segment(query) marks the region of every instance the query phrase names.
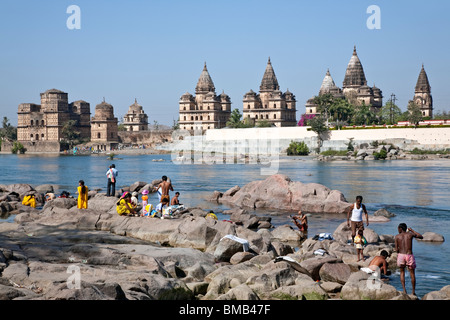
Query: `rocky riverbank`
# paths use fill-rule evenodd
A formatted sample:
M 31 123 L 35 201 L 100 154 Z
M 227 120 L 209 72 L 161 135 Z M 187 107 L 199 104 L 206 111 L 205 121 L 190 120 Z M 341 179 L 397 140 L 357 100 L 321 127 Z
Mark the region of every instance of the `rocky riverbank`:
M 365 233 L 369 243 L 364 250 L 366 262 L 357 262 L 355 247 L 346 244 L 350 231 L 344 222 L 335 230 L 331 239 L 323 239 L 312 236 L 307 237 L 289 225 L 272 226 L 271 218 L 249 214 L 245 209 L 236 207 L 228 211 L 229 220 L 217 220 L 207 217 L 207 212 L 201 208 L 189 208 L 171 219 L 163 219 L 119 216 L 115 210 L 116 199 L 99 193 L 91 194 L 87 210 L 78 210 L 74 198 L 59 198 L 49 201 L 40 210 L 24 206 L 18 201 L 9 201 L 11 192 L 18 192 L 33 187 L 26 185 L 14 185 L 16 191 L 4 191 L 2 205 L 6 203 L 14 209 L 15 221 L 0 223 L 0 299 L 43 300 L 63 299 L 110 300 L 178 299 L 219 300 L 237 299 L 241 300 L 316 299 L 350 299 L 409 300 L 417 297 L 405 295 L 383 281 L 376 287 L 368 285 L 370 276 L 359 269 L 367 265 L 372 258 L 382 250 L 387 250 L 390 254 L 388 261 L 391 268 L 395 268 L 396 254 L 393 250 L 393 235 L 379 235 L 367 227 Z M 447 285 L 442 290 L 429 293 L 421 299 L 448 299 L 450 290 Z M 138 190 L 145 187 L 143 182 L 132 185 Z M 12 186 L 1 186 L 6 190 L 11 190 Z
M 321 161 L 346 160 L 417 160 L 427 160 L 446 159 L 450 159 L 450 154 L 447 153 L 443 154 L 436 153 L 424 154 L 416 154 L 403 150 L 399 147 L 392 144 L 371 145 L 364 143 L 354 147 L 354 150 L 348 152 L 344 155 L 331 155 L 321 154 L 316 157 L 316 160 Z

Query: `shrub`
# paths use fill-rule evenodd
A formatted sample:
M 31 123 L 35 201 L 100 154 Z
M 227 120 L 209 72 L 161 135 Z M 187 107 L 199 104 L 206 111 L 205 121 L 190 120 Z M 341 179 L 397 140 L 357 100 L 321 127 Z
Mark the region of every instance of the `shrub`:
M 24 154 L 26 152 L 26 148 L 19 142 L 18 141 L 14 141 L 13 146 L 11 150 L 11 151 L 13 154 L 17 154 L 18 151 L 20 154 Z
M 379 159 L 383 160 L 387 158 L 387 151 L 385 149 L 381 149 L 380 152 L 374 152 L 374 155 L 375 159 Z
M 309 153 L 309 149 L 307 145 L 302 141 L 303 142 L 299 142 L 291 141 L 291 142 L 287 150 L 287 155 L 308 155 Z

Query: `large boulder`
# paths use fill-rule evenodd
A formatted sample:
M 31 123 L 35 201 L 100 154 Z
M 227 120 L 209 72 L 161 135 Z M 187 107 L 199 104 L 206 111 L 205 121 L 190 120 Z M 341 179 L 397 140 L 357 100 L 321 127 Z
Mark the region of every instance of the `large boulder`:
M 285 175 L 279 174 L 275 174 L 261 181 L 253 181 L 240 188 L 236 186 L 223 193 L 221 197 L 216 192 L 214 196 L 220 202 L 229 203 L 240 207 L 261 208 L 272 208 L 290 211 L 297 211 L 300 209 L 306 212 L 317 213 L 343 213 L 349 206 L 343 194 L 339 191 L 330 189 L 320 184 L 314 183 L 306 183 L 292 181 Z
M 370 275 L 362 271 L 352 273 L 345 284 L 342 288 L 340 295 L 341 299 L 346 300 L 385 300 L 396 299 L 403 294 L 396 289 L 391 285 L 387 284 L 373 276 Z
M 423 238 L 424 239 L 418 239 L 419 241 L 436 242 L 444 242 L 445 240 L 443 235 L 437 233 L 431 232 L 426 232 L 422 234 Z

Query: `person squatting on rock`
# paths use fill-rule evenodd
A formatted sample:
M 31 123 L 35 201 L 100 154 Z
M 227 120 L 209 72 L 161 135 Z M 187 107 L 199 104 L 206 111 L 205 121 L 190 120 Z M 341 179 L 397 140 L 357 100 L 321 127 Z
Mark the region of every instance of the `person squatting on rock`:
M 128 192 L 124 192 L 116 204 L 116 210 L 119 215 L 131 216 L 137 213 L 135 211 L 131 203 L 131 199 L 132 195 Z

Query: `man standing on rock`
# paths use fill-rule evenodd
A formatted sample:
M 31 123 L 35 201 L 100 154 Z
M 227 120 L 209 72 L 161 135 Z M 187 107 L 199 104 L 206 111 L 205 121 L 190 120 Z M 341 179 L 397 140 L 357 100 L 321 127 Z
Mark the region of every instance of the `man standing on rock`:
M 116 169 L 114 164 L 111 164 L 108 171 L 106 173 L 107 179 L 108 177 L 107 190 L 107 196 L 115 196 L 115 191 L 116 179 L 118 175 L 118 170 Z
M 160 201 L 161 203 L 163 199 L 167 199 L 169 205 L 170 203 L 170 198 L 169 191 L 174 191 L 173 187 L 170 180 L 166 175 L 162 176 L 162 181 L 155 189 L 159 190 L 161 187 L 161 197 Z
M 348 208 L 347 213 L 347 227 L 351 227 L 352 235 L 352 244 L 354 241 L 354 239 L 358 230 L 364 230 L 364 225 L 362 216 L 364 211 L 366 217 L 366 221 L 367 227 L 369 224 L 368 214 L 364 204 L 362 204 L 363 197 L 359 195 L 356 198 L 356 202 L 351 206 Z
M 405 281 L 405 267 L 407 266 L 409 270 L 411 278 L 412 288 L 412 294 L 415 295 L 415 283 L 416 285 L 415 272 L 416 264 L 414 256 L 412 252 L 412 239 L 414 238 L 423 239 L 423 236 L 410 228 L 409 229 L 405 223 L 399 223 L 398 230 L 399 234 L 395 238 L 395 249 L 398 254 L 397 259 L 397 265 L 400 269 L 400 277 L 404 293 L 406 294 Z

